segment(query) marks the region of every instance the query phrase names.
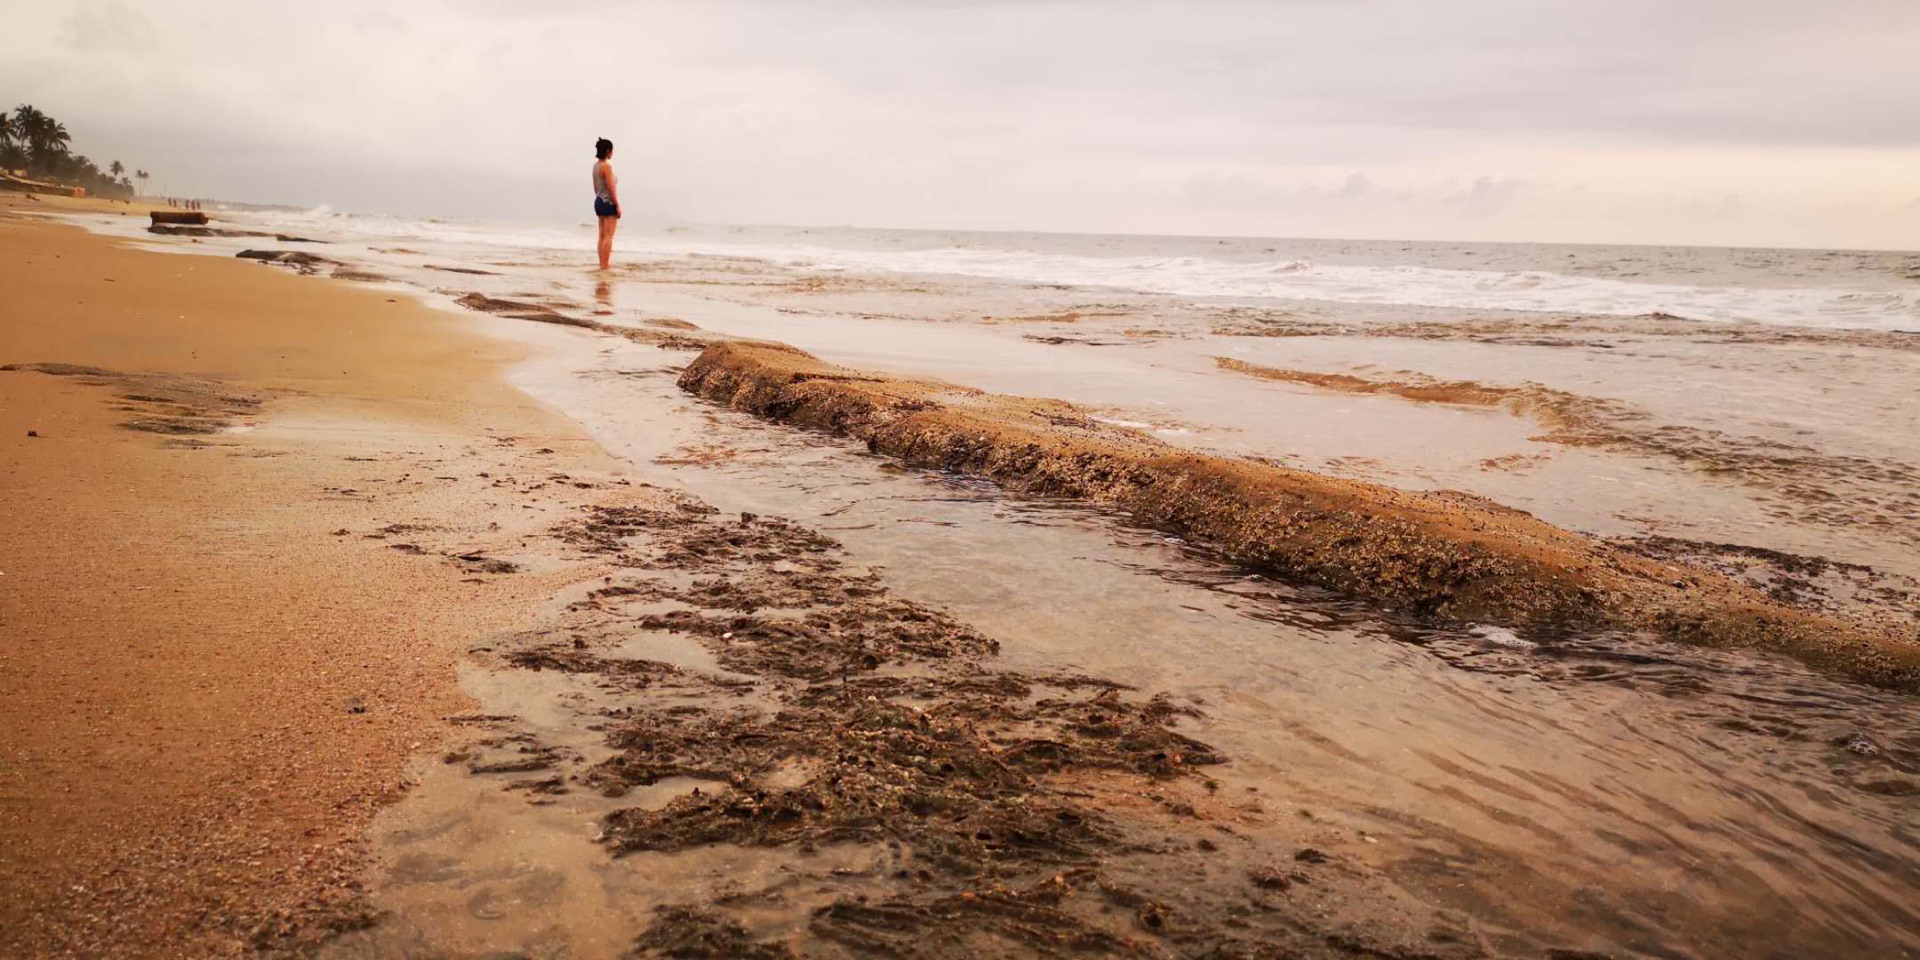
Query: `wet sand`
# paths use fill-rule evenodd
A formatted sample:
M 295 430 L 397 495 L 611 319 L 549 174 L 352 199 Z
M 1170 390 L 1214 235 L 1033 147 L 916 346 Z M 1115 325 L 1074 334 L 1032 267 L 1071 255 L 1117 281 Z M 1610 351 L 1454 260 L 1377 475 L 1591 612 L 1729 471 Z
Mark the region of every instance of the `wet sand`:
M 0 952 L 10 956 L 206 956 L 301 945 L 368 919 L 361 888 L 368 818 L 405 789 L 408 757 L 445 734 L 443 718 L 464 708 L 453 664 L 473 635 L 518 626 L 554 587 L 551 575 L 489 573 L 478 564 L 412 549 L 393 523 L 442 527 L 471 556 L 508 548 L 535 513 L 499 497 L 473 473 L 608 465 L 574 430 L 501 382 L 498 371 L 525 350 L 459 329 L 469 325 L 414 303 L 242 263 L 156 255 L 25 216 L 46 206 L 10 198 L 0 210 L 0 365 L 26 365 L 0 372 L 0 632 L 0 728 Z
M 718 516 L 696 498 L 635 485 L 604 451 L 503 382 L 502 368 L 540 348 L 581 351 L 584 330 L 444 312 L 265 265 L 144 253 L 7 210 L 9 317 L 0 351 L 0 422 L 8 447 L 0 592 L 8 636 L 0 710 L 9 730 L 3 800 L 6 952 L 25 956 L 303 954 L 350 956 L 562 946 L 571 955 L 739 956 L 778 948 L 941 955 L 1079 950 L 1152 956 L 1232 940 L 1313 954 L 1477 953 L 1464 921 L 1413 901 L 1376 869 L 1321 853 L 1325 828 L 1262 815 L 1253 799 L 1215 799 L 1215 750 L 1175 731 L 1196 709 L 1101 677 L 1024 674 L 995 667 L 996 643 L 934 609 L 890 596 L 877 571 L 849 569 L 833 540 L 782 520 Z M 632 870 L 656 879 L 609 904 L 618 924 L 557 908 L 555 868 L 584 853 L 588 877 Z M 555 802 L 585 802 L 591 814 L 529 848 L 508 842 Z M 460 867 L 505 855 L 534 876 L 502 898 Z M 505 800 L 507 817 L 477 838 L 447 832 Z M 1250 891 L 1264 920 L 1228 924 Z M 582 676 L 589 688 L 542 687 L 542 675 Z M 419 851 L 421 841 L 462 836 L 456 850 Z M 652 796 L 659 781 L 704 785 Z M 697 855 L 663 868 L 649 853 Z

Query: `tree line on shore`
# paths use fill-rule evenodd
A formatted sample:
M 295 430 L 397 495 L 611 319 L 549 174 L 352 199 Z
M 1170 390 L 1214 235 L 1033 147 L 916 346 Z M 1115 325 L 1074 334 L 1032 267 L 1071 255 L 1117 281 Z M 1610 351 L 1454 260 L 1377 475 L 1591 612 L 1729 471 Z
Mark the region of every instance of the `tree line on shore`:
M 45 178 L 85 188 L 90 194 L 108 197 L 128 197 L 138 193 L 138 185 L 150 178 L 146 170 L 130 170 L 118 160 L 112 160 L 104 170 L 89 158 L 71 151 L 71 137 L 64 124 L 29 104 L 20 104 L 10 113 L 0 110 L 0 171 L 24 170 L 27 176 Z

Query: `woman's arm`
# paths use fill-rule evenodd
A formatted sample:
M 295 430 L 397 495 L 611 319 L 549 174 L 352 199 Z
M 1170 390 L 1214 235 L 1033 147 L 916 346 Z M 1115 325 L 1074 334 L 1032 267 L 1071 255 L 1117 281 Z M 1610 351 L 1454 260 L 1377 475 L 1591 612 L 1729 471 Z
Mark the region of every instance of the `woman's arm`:
M 620 203 L 617 191 L 617 178 L 609 162 L 606 166 L 605 177 L 609 198 L 614 207 L 616 218 L 620 212 Z

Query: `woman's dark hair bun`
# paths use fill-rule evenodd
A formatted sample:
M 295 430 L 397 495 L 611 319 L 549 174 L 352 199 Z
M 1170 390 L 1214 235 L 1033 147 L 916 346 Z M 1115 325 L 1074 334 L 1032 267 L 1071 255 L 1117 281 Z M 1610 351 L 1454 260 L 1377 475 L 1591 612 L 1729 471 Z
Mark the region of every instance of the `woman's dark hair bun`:
M 611 140 L 605 138 L 601 138 L 596 141 L 595 150 L 597 159 L 606 159 L 611 153 L 613 149 L 613 144 Z

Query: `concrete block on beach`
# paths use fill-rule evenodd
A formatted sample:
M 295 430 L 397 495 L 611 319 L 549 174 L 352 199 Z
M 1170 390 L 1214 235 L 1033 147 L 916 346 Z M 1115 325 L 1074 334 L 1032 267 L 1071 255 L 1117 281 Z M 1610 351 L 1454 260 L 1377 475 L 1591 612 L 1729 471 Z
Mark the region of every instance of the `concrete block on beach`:
M 258 231 L 230 229 L 205 226 L 154 223 L 147 229 L 151 233 L 172 236 L 237 238 L 242 237 L 274 237 L 278 239 L 277 235 Z
M 155 210 L 150 212 L 152 225 L 168 224 L 183 225 L 206 225 L 209 221 L 207 215 L 201 211 Z

